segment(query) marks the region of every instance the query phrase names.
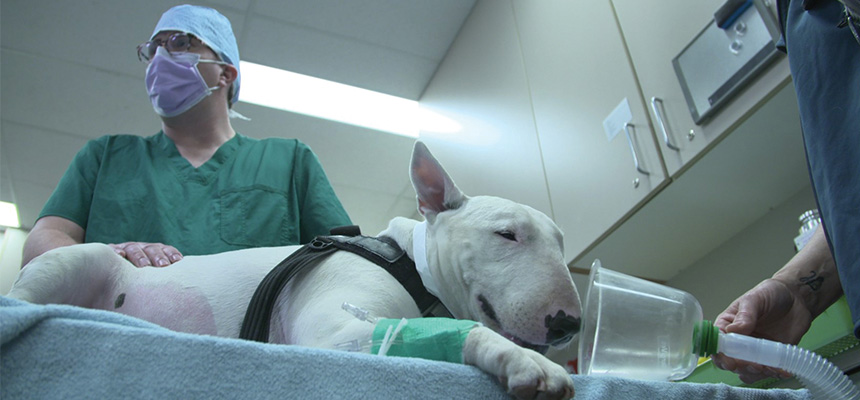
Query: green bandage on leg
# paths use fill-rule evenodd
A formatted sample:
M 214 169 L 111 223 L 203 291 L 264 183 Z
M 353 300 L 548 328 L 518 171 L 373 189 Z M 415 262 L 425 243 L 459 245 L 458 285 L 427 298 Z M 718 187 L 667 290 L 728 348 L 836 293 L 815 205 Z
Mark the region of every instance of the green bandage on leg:
M 406 323 L 392 340 L 390 348 L 386 351 L 386 355 L 418 358 L 459 363 L 463 363 L 462 348 L 466 338 L 471 330 L 480 324 L 474 321 L 445 318 L 419 318 L 415 319 L 408 319 Z M 373 333 L 371 353 L 377 355 L 390 326 L 393 332 L 402 321 L 398 319 L 382 319 L 377 324 Z

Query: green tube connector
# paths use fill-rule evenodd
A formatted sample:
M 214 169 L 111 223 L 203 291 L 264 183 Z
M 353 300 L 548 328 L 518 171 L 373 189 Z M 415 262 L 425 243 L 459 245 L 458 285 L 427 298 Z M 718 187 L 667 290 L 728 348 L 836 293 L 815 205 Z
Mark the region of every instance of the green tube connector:
M 693 352 L 700 357 L 707 357 L 717 352 L 720 330 L 709 321 L 703 320 L 694 326 L 693 335 Z

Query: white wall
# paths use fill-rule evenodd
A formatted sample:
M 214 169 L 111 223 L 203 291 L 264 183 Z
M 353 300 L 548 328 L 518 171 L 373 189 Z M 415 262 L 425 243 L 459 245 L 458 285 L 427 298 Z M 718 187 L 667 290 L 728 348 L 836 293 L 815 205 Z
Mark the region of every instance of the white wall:
M 23 246 L 28 232 L 19 229 L 7 228 L 2 234 L 2 242 L 0 242 L 0 295 L 6 295 L 9 291 L 16 278 L 21 266 Z
M 811 186 L 807 186 L 782 204 L 775 206 L 771 211 L 698 261 L 667 281 L 667 285 L 687 291 L 697 298 L 702 305 L 704 318 L 712 321 L 721 312 L 736 298 L 764 279 L 769 278 L 795 254 L 793 238 L 797 236 L 800 225 L 798 218 L 803 212 L 816 207 Z
M 462 128 L 454 134 L 424 130 L 419 135 L 460 188 L 468 195 L 490 195 L 502 197 L 526 204 L 550 216 L 552 212 L 532 108 L 530 94 L 511 1 L 490 0 L 478 2 L 420 100 L 422 106 L 457 122 Z

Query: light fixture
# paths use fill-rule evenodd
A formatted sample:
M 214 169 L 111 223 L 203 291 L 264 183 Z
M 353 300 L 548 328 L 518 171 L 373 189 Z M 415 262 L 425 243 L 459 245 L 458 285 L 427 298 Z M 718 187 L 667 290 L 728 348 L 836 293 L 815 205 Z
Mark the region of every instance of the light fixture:
M 288 111 L 410 137 L 417 138 L 421 130 L 443 133 L 454 133 L 461 129 L 460 125 L 448 118 L 420 107 L 419 102 L 330 81 L 249 62 L 241 61 L 242 81 L 240 101 L 267 107 Z
M 20 224 L 16 204 L 8 202 L 0 201 L 0 226 L 4 226 L 14 228 L 19 228 Z

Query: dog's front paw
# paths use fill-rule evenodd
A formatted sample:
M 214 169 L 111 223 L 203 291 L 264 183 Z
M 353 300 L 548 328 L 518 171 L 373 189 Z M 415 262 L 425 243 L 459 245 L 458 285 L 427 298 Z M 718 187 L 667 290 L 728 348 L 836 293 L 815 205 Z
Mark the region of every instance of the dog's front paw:
M 519 353 L 510 358 L 504 374 L 499 378 L 510 393 L 519 399 L 571 399 L 575 393 L 572 379 L 564 369 L 536 352 L 518 347 L 513 353 Z
M 463 348 L 464 361 L 496 376 L 511 394 L 520 399 L 571 399 L 574 395 L 574 389 L 573 382 L 569 374 L 559 365 L 554 363 L 537 352 L 520 347 L 500 335 L 485 327 L 479 327 L 472 330 L 465 341 Z

